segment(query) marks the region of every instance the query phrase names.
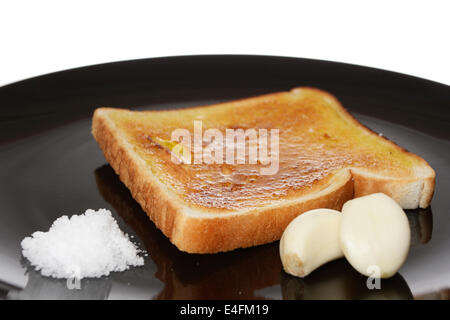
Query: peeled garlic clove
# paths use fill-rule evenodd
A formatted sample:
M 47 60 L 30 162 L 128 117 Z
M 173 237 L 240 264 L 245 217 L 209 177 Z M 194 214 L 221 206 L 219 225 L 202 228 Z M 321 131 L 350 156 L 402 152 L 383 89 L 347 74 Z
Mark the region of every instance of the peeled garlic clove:
M 405 261 L 409 251 L 410 245 L 410 229 L 407 217 L 401 207 L 390 197 L 382 193 L 377 193 L 351 200 L 345 203 L 342 210 L 342 219 L 340 237 L 341 247 L 346 258 L 355 269 L 364 275 L 375 278 L 388 278 L 394 275 L 398 271 Z
M 295 276 L 304 277 L 320 266 L 332 260 L 342 257 L 343 253 L 340 247 L 339 242 L 340 223 L 342 214 L 336 210 L 326 209 L 316 209 L 303 213 L 292 221 L 285 230 L 280 241 L 280 256 L 285 272 Z

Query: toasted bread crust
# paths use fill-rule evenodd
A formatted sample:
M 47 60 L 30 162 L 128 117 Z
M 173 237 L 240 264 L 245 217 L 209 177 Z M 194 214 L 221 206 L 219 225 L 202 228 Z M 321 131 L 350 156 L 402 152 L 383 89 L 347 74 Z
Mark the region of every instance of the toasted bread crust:
M 292 203 L 264 209 L 256 209 L 246 213 L 211 218 L 193 217 L 185 214 L 179 230 L 171 240 L 180 250 L 198 253 L 211 253 L 231 250 L 237 248 L 254 246 L 279 240 L 288 224 L 296 217 L 302 213 L 315 208 L 327 208 L 340 210 L 345 202 L 353 198 L 353 184 L 350 173 L 346 170 L 342 170 L 322 192 L 308 199 L 304 199 Z
M 354 197 L 359 197 L 373 193 L 382 192 L 388 195 L 398 202 L 403 209 L 427 208 L 429 206 L 434 193 L 435 181 L 435 171 L 424 159 L 400 146 L 390 140 L 386 137 L 379 134 L 361 123 L 350 113 L 344 108 L 337 98 L 325 91 L 314 88 L 309 88 L 309 90 L 313 90 L 332 99 L 340 112 L 346 116 L 355 125 L 361 128 L 367 132 L 388 143 L 393 147 L 422 163 L 423 167 L 427 172 L 425 176 L 409 178 L 401 178 L 393 179 L 392 177 L 376 176 L 370 175 L 363 171 L 353 168 L 351 170 L 355 183 L 354 188 L 355 192 Z M 411 190 L 412 183 L 416 190 Z
M 355 169 L 351 169 L 352 174 L 354 181 L 355 198 L 374 193 L 381 192 L 386 194 L 393 198 L 403 209 L 425 208 L 429 206 L 434 190 L 435 179 L 434 175 L 420 179 L 414 178 L 394 179 L 390 179 L 386 177 L 382 177 L 372 176 L 363 171 Z
M 96 110 L 93 121 L 92 132 L 101 149 L 103 150 L 105 157 L 122 181 L 130 191 L 134 199 L 138 202 L 149 217 L 166 236 L 171 238 L 174 230 L 177 213 L 181 211 L 179 205 L 175 202 L 170 200 L 169 194 L 162 189 L 158 184 L 155 179 L 150 177 L 147 170 L 128 146 L 121 136 L 116 134 L 114 123 L 106 116 L 102 114 L 100 110 Z
M 120 133 L 112 119 L 108 117 L 109 108 L 100 108 L 94 112 L 92 132 L 107 160 L 134 197 L 158 228 L 181 250 L 191 253 L 213 253 L 258 245 L 278 240 L 289 222 L 303 212 L 317 208 L 328 208 L 340 210 L 343 204 L 354 197 L 376 192 L 383 192 L 391 196 L 404 208 L 425 207 L 429 205 L 434 189 L 434 172 L 423 159 L 415 155 L 411 155 L 420 159 L 429 170 L 428 176 L 422 177 L 392 178 L 380 176 L 359 169 L 345 168 L 334 173 L 329 185 L 311 195 L 294 200 L 277 202 L 274 206 L 260 207 L 235 214 L 207 215 L 191 214 L 189 209 L 179 196 L 167 188 L 157 177 L 153 176 L 143 160 L 137 155 L 133 148 Z M 316 89 L 307 90 L 317 90 L 317 94 L 325 94 L 335 101 L 337 109 L 354 121 L 364 130 L 377 135 L 355 120 L 332 95 Z M 401 148 L 389 141 L 396 148 Z

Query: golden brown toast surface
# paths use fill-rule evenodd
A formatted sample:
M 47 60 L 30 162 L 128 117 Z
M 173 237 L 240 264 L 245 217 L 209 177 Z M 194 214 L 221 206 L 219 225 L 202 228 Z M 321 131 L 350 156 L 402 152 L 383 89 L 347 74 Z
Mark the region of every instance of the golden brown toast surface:
M 121 109 L 99 108 L 94 113 L 92 132 L 109 163 L 156 226 L 181 250 L 193 253 L 213 253 L 262 244 L 278 240 L 289 222 L 303 212 L 318 208 L 341 209 L 343 204 L 352 198 L 383 191 L 406 209 L 429 206 L 434 191 L 435 173 L 425 160 L 405 150 L 363 126 L 349 114 L 333 96 L 321 90 L 309 88 L 297 88 L 287 92 L 276 93 L 210 106 L 180 110 L 135 112 Z M 195 120 L 201 120 L 203 132 L 212 127 L 223 133 L 228 129 L 279 129 L 279 169 L 272 175 L 261 175 L 262 164 L 189 164 L 185 163 L 177 164 L 172 161 L 171 134 L 175 129 L 186 129 L 193 135 Z
M 290 199 L 298 197 L 329 182 L 329 174 L 343 168 L 360 168 L 395 178 L 413 175 L 415 166 L 424 164 L 424 160 L 409 153 L 365 128 L 350 116 L 331 95 L 317 90 L 304 88 L 213 106 L 170 111 L 133 112 L 109 109 L 109 115 L 133 146 L 135 151 L 145 160 L 153 173 L 192 206 L 228 210 L 263 206 L 277 199 Z M 279 171 L 273 175 L 261 175 L 258 168 L 264 165 L 237 164 L 233 165 L 221 164 L 176 164 L 171 161 L 170 150 L 158 143 L 158 139 L 170 140 L 172 131 L 178 128 L 185 128 L 193 133 L 193 120 L 203 120 L 203 129 L 216 128 L 225 133 L 226 128 L 257 129 L 262 128 L 279 129 Z

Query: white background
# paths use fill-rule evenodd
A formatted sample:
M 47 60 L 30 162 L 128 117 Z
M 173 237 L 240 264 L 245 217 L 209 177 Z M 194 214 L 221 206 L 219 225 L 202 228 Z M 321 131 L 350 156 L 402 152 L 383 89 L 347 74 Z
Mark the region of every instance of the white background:
M 208 54 L 222 54 L 226 53 L 278 55 L 322 59 L 352 63 L 396 71 L 450 84 L 450 1 L 276 1 L 201 1 L 189 0 L 177 2 L 169 1 L 154 2 L 144 1 L 2 1 L 0 3 L 0 85 L 42 74 L 87 65 L 122 60 L 173 55 Z

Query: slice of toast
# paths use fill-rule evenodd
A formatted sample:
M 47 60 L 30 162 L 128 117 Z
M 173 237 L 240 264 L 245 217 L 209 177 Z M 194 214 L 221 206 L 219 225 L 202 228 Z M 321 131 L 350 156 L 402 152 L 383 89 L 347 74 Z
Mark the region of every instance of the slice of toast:
M 330 208 L 340 210 L 346 200 L 376 192 L 382 192 L 392 197 L 404 208 L 428 207 L 434 188 L 435 173 L 425 160 L 407 151 L 365 127 L 350 115 L 332 95 L 321 90 L 309 88 L 295 88 L 288 92 L 275 93 L 206 107 L 198 107 L 181 110 L 139 112 L 109 108 L 99 108 L 94 112 L 92 132 L 107 160 L 134 197 L 158 228 L 181 250 L 192 253 L 212 253 L 257 245 L 278 240 L 288 223 L 301 213 L 314 208 Z M 227 129 L 279 129 L 279 135 L 278 162 L 278 170 L 272 174 L 262 174 L 261 168 L 268 166 L 264 162 L 234 164 L 226 163 L 190 163 L 173 150 L 172 133 L 177 129 L 184 129 L 194 135 L 194 121 L 201 121 L 203 131 L 214 128 L 225 134 Z M 181 159 L 174 163 L 174 154 Z

